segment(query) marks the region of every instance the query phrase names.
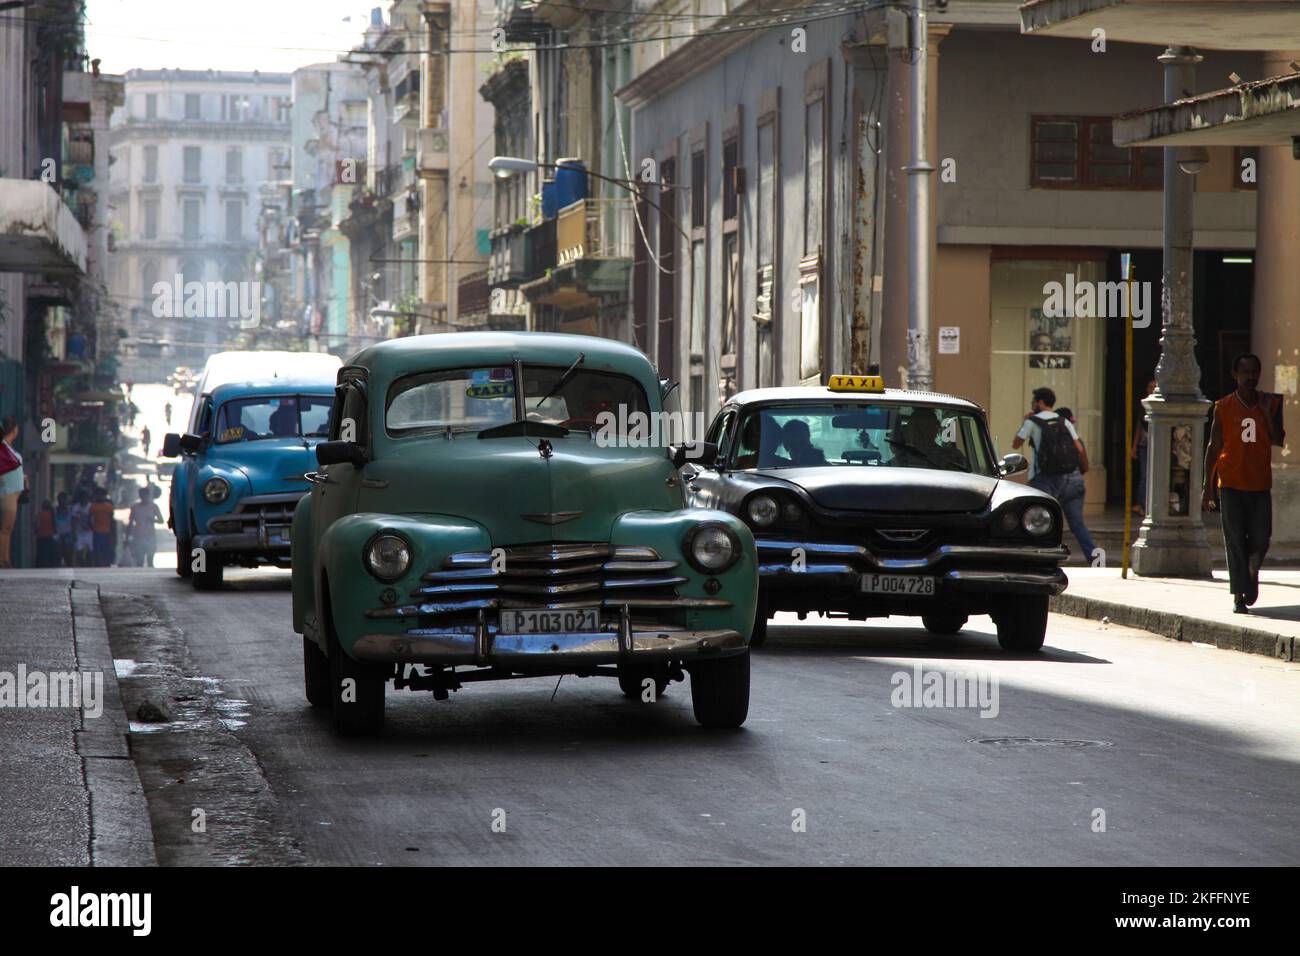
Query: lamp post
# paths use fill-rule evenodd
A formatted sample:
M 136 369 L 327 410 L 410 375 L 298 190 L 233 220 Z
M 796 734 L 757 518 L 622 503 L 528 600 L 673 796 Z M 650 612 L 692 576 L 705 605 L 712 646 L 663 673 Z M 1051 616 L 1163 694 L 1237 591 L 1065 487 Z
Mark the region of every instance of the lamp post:
M 1204 431 L 1209 402 L 1201 392 L 1192 321 L 1194 175 L 1204 164 L 1204 157 L 1166 145 L 1163 158 L 1164 190 L 1162 325 L 1161 354 L 1155 373 L 1157 389 L 1145 400 L 1149 436 L 1146 514 L 1133 549 L 1133 571 L 1140 576 L 1209 576 L 1213 564 L 1197 497 L 1202 486 Z M 1164 67 L 1164 98 L 1168 104 L 1194 93 L 1194 66 L 1203 58 L 1186 47 L 1171 46 L 1157 59 Z

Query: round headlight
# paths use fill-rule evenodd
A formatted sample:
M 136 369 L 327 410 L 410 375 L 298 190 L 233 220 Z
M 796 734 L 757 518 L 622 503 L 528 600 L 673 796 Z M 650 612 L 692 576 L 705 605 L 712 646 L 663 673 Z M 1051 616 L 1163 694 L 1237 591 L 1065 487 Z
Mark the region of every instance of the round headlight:
M 367 566 L 371 573 L 382 580 L 394 580 L 404 575 L 411 565 L 411 553 L 409 544 L 402 537 L 392 534 L 380 534 L 370 542 L 365 555 Z
M 1042 505 L 1032 505 L 1024 510 L 1021 523 L 1025 531 L 1032 535 L 1039 536 L 1048 534 L 1054 528 L 1054 519 L 1050 510 Z
M 998 519 L 999 529 L 1006 533 L 1014 533 L 1017 529 L 1019 522 L 1019 517 L 1014 510 L 1009 509 L 1004 511 Z
M 719 525 L 707 525 L 698 529 L 693 535 L 688 546 L 688 554 L 693 564 L 700 570 L 711 573 L 723 570 L 731 565 L 738 558 L 740 550 L 739 543 L 729 530 Z
M 782 518 L 784 522 L 791 524 L 797 524 L 802 518 L 802 511 L 797 504 L 791 503 L 787 503 L 782 510 Z
M 203 495 L 206 501 L 212 504 L 217 504 L 223 502 L 229 497 L 230 485 L 223 477 L 212 477 L 205 482 L 202 489 Z
M 775 523 L 780 512 L 778 504 L 772 497 L 765 495 L 758 495 L 751 499 L 748 504 L 747 511 L 750 522 L 759 527 L 767 527 Z

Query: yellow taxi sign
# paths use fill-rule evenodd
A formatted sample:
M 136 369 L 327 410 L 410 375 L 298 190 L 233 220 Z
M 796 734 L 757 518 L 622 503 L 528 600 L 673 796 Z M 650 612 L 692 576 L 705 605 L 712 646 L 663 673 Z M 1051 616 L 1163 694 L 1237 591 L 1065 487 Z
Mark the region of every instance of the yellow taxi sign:
M 884 384 L 883 377 L 878 375 L 856 375 L 836 374 L 830 376 L 828 387 L 831 391 L 884 392 Z

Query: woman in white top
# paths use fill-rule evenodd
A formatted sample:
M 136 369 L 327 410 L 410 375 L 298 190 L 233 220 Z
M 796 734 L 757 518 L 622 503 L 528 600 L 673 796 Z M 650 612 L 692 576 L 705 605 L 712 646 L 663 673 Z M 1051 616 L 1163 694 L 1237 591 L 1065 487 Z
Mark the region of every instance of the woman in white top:
M 18 434 L 18 421 L 12 416 L 5 416 L 0 423 L 0 440 L 3 444 L 4 458 L 9 461 L 11 455 L 18 465 L 0 474 L 0 568 L 11 568 L 10 558 L 12 534 L 15 525 L 19 498 L 27 485 L 21 457 L 11 444 Z

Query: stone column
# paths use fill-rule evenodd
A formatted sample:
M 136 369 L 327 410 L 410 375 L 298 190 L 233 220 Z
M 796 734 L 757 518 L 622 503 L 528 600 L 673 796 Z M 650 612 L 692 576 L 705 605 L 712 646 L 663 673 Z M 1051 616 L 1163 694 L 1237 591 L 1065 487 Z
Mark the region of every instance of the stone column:
M 1138 575 L 1202 577 L 1211 573 L 1211 556 L 1200 508 L 1204 451 L 1204 433 L 1210 402 L 1201 394 L 1192 323 L 1192 299 L 1194 178 L 1179 167 L 1179 148 L 1164 147 L 1164 224 L 1161 356 L 1156 369 L 1157 389 L 1144 400 L 1149 437 L 1146 515 L 1133 548 L 1132 570 Z M 1194 67 L 1202 58 L 1186 47 L 1170 47 L 1158 59 L 1165 69 L 1164 95 L 1166 103 L 1194 94 Z M 1170 500 L 1175 473 L 1180 479 L 1181 493 L 1176 502 Z
M 1285 403 L 1284 418 L 1291 435 L 1300 434 L 1300 408 L 1297 404 L 1297 375 L 1300 364 L 1300 284 L 1296 276 L 1296 266 L 1300 261 L 1300 161 L 1293 159 L 1290 146 L 1261 146 L 1258 169 L 1257 218 L 1251 350 L 1260 356 L 1263 371 L 1260 388 L 1282 394 Z M 1300 539 L 1300 468 L 1294 464 L 1294 441 L 1287 441 L 1288 448 L 1274 449 L 1273 541 L 1295 542 Z M 1290 61 L 1300 62 L 1300 50 L 1263 54 L 1263 77 L 1290 74 Z

